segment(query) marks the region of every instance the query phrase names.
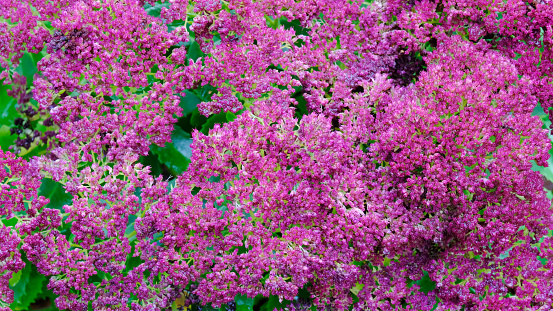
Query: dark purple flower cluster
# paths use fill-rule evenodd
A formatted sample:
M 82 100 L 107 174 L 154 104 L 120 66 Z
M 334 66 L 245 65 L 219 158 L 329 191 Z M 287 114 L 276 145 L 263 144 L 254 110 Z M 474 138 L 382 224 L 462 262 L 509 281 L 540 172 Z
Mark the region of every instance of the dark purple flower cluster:
M 18 155 L 22 152 L 27 153 L 31 148 L 39 144 L 48 144 L 48 149 L 52 149 L 56 146 L 56 142 L 54 138 L 56 134 L 56 127 L 49 115 L 48 111 L 36 106 L 31 103 L 32 95 L 32 91 L 28 90 L 26 77 L 14 72 L 12 79 L 12 89 L 7 91 L 7 95 L 17 99 L 16 109 L 20 116 L 13 121 L 14 126 L 10 128 L 10 134 L 16 135 L 15 146 L 10 146 Z M 46 129 L 42 131 L 35 128 L 39 124 Z
M 4 219 L 18 218 L 13 228 L 0 223 L 0 299 L 9 304 L 13 299 L 8 280 L 23 267 L 20 251 L 47 277 L 60 310 L 162 310 L 188 291 L 188 305 L 210 304 L 234 309 L 234 297 L 274 296 L 291 302 L 287 309 L 376 310 L 432 310 L 439 301 L 436 310 L 550 310 L 553 306 L 553 217 L 540 174 L 532 166 L 547 166 L 551 144 L 539 118 L 531 114 L 538 103 L 549 113 L 553 107 L 553 3 L 547 1 L 376 0 L 372 1 L 211 0 L 189 1 L 87 0 L 34 1 L 0 0 L 0 78 L 13 85 L 11 95 L 17 97 L 27 119 L 15 119 L 12 133 L 20 135 L 15 145 L 26 149 L 41 137 L 57 139 L 48 154 L 27 160 L 0 150 L 0 215 Z M 198 105 L 198 112 L 206 116 L 226 111 L 232 118 L 227 124 L 215 124 L 207 135 L 194 130 L 191 163 L 171 187 L 137 160 L 151 149 L 171 142 L 171 134 L 181 112 L 178 95 L 209 85 L 217 91 Z M 44 50 L 48 55 L 40 61 L 31 93 L 14 69 L 23 53 Z M 60 209 L 53 209 L 37 191 L 44 177 L 59 182 L 74 199 Z M 36 119 L 55 130 L 35 134 L 28 121 Z M 423 293 L 419 280 L 427 278 L 436 287 Z M 298 298 L 299 290 L 308 290 L 311 299 Z M 202 50 L 199 58 L 190 57 L 196 45 Z

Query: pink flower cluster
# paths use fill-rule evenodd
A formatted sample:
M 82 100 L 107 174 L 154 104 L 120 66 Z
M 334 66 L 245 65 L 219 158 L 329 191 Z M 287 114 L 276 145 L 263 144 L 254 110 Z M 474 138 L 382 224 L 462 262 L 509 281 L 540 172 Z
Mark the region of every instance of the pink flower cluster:
M 15 226 L 0 225 L 0 309 L 14 300 L 8 280 L 24 266 L 20 252 L 47 277 L 60 310 L 163 310 L 186 290 L 213 307 L 232 302 L 236 296 L 278 296 L 281 301 L 296 299 L 300 290 L 307 290 L 316 308 L 367 310 L 549 310 L 553 305 L 553 215 L 541 175 L 532 166 L 547 166 L 551 144 L 539 118 L 531 115 L 538 102 L 553 120 L 553 2 L 546 0 L 469 1 L 453 0 L 295 1 L 207 0 L 189 1 L 87 0 L 40 1 L 0 0 L 0 77 L 13 84 L 12 94 L 28 95 L 14 69 L 25 51 L 48 53 L 39 63 L 32 94 L 43 118 L 57 128 L 55 149 L 27 161 L 9 152 L 0 152 L 0 217 L 18 219 Z M 198 111 L 205 116 L 227 111 L 237 117 L 228 123 L 217 125 L 206 135 L 194 130 L 191 164 L 172 187 L 137 160 L 148 154 L 151 145 L 168 144 L 181 111 L 178 96 L 208 84 L 218 89 L 211 99 L 198 104 Z M 44 177 L 60 183 L 73 197 L 72 203 L 55 210 L 37 191 Z M 427 278 L 436 284 L 430 291 L 422 291 L 419 280 Z M 203 55 L 195 60 L 189 56 L 195 43 Z M 147 13 L 160 7 L 158 17 Z
M 43 197 L 38 197 L 37 192 L 40 185 L 40 178 L 39 171 L 31 166 L 21 158 L 17 158 L 13 153 L 0 151 L 0 215 L 7 219 L 15 217 L 19 219 L 31 222 L 36 222 L 37 216 L 48 213 L 50 209 L 44 207 L 49 201 Z M 22 260 L 19 250 L 21 242 L 21 238 L 18 231 L 3 224 L 0 228 L 0 302 L 12 302 L 14 294 L 9 287 L 9 281 L 13 275 L 22 269 L 25 264 Z M 25 211 L 25 215 L 20 218 L 15 213 Z M 0 305 L 0 310 L 9 310 L 1 304 Z

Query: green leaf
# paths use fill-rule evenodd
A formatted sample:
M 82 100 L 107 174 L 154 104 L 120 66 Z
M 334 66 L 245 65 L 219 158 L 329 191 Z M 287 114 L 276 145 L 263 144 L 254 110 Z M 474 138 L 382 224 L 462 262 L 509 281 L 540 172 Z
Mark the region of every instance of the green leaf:
M 187 169 L 192 154 L 191 147 L 192 140 L 189 134 L 185 132 L 179 127 L 176 125 L 171 137 L 173 141 L 170 143 L 166 143 L 164 147 L 160 147 L 153 144 L 150 149 L 152 153 L 157 154 L 160 162 L 166 165 L 169 170 L 175 175 L 180 175 Z
M 41 294 L 40 292 L 35 299 L 35 304 L 39 301 L 41 301 L 42 302 L 40 306 L 36 306 L 36 305 L 31 306 L 31 310 L 50 311 L 59 311 L 59 310 L 55 305 L 54 300 L 58 297 L 51 291 L 53 290 L 48 289 L 47 286 L 49 282 L 49 278 L 47 277 L 45 281 L 42 284 Z M 40 307 L 40 309 L 35 309 L 35 307 Z
M 208 134 L 210 129 L 213 129 L 215 124 L 219 124 L 228 122 L 226 113 L 225 112 L 221 112 L 221 113 L 214 115 L 210 116 L 204 124 L 202 125 L 201 132 L 207 135 Z
M 131 252 L 127 255 L 125 265 L 125 270 L 124 270 L 126 274 L 133 270 L 133 269 L 137 267 L 144 262 L 140 257 L 135 257 L 131 256 L 135 253 L 135 246 L 134 243 L 131 247 Z
M 28 87 L 32 85 L 34 76 L 37 71 L 37 66 L 34 58 L 33 58 L 32 54 L 29 53 L 25 53 L 21 59 L 20 65 L 17 67 L 15 71 L 21 75 L 25 76 L 27 80 L 27 85 Z
M 419 280 L 414 283 L 418 284 L 420 287 L 420 292 L 422 292 L 426 294 L 436 288 L 436 282 L 435 282 L 429 278 L 429 276 L 428 272 L 424 271 L 424 273 L 423 277 Z
M 16 135 L 11 136 L 10 129 L 11 128 L 6 125 L 2 125 L 0 128 L 0 145 L 3 151 L 9 151 L 9 147 L 13 145 L 16 138 Z
M 9 219 L 2 219 L 2 223 L 7 227 L 11 227 L 15 226 L 18 222 L 17 218 L 15 217 L 13 217 Z
M 20 279 L 22 274 L 22 270 L 21 270 L 14 274 L 12 274 L 12 278 L 9 281 L 10 286 L 14 286 L 18 283 Z
M 137 217 L 136 215 L 129 215 L 128 222 L 128 224 L 125 231 L 125 235 L 130 235 L 137 232 L 135 232 L 134 224 Z
M 553 155 L 553 137 L 550 132 L 549 129 L 551 122 L 548 117 L 548 114 L 545 113 L 541 105 L 542 104 L 538 104 L 532 113 L 532 116 L 539 116 L 542 122 L 542 128 L 547 130 L 548 136 L 552 143 L 552 147 L 549 151 L 549 155 Z M 548 167 L 538 166 L 535 161 L 531 161 L 533 165 L 531 170 L 540 172 L 544 177 L 553 182 L 553 157 L 548 158 Z
M 18 155 L 27 159 L 29 159 L 35 156 L 38 156 L 42 154 L 46 151 L 46 145 L 35 142 L 34 141 L 29 149 L 21 149 L 20 153 Z
M 286 29 L 288 29 L 293 28 L 297 36 L 298 35 L 303 35 L 308 36 L 311 29 L 302 27 L 301 24 L 300 20 L 297 19 L 290 21 L 285 17 L 281 17 L 280 22 L 284 27 Z
M 498 256 L 500 259 L 504 259 L 510 256 L 509 255 L 509 254 L 512 249 L 512 247 L 510 248 L 503 253 Z
M 197 89 L 191 90 L 200 100 L 204 102 L 211 101 L 211 97 L 217 92 L 217 88 L 216 88 L 209 84 L 206 84 Z
M 222 308 L 215 308 L 209 303 L 204 306 L 202 306 L 202 311 L 226 311 L 226 309 L 221 307 Z
M 42 183 L 39 189 L 39 195 L 46 197 L 50 200 L 46 207 L 48 208 L 62 210 L 64 205 L 68 205 L 72 203 L 73 196 L 65 191 L 62 184 L 51 179 L 47 178 L 42 180 Z
M 196 41 L 192 41 L 188 46 L 187 51 L 187 58 L 191 59 L 195 61 L 199 58 L 203 56 L 204 56 L 204 54 L 201 50 L 199 45 Z
M 355 284 L 357 285 L 349 290 L 353 293 L 353 294 L 357 296 L 360 291 L 364 288 L 364 284 L 358 283 Z
M 26 262 L 26 266 L 22 271 L 21 276 L 19 282 L 15 286 L 11 287 L 14 291 L 14 302 L 10 306 L 11 310 L 27 310 L 37 297 L 42 291 L 42 285 L 46 278 L 46 277 L 38 273 L 36 267 L 27 261 Z
M 26 288 L 28 281 L 29 283 L 31 272 L 31 264 L 27 262 L 24 268 L 20 271 L 19 279 L 17 283 L 13 285 L 10 285 L 10 290 L 11 288 L 14 292 L 14 302 L 12 306 L 22 300 L 22 297 L 26 295 Z
M 11 85 L 0 85 L 0 125 L 13 125 L 13 120 L 19 116 L 18 112 L 16 110 L 16 103 L 15 99 L 7 95 L 7 90 L 11 89 Z
M 47 54 L 46 48 L 44 48 L 41 52 L 35 53 L 30 53 L 30 55 L 32 58 L 35 65 L 37 65 L 39 61 L 43 59 Z M 46 21 L 46 23 L 51 23 L 48 21 Z M 49 29 L 54 29 L 50 27 L 52 26 L 48 26 L 51 28 Z
M 236 305 L 236 311 L 253 311 L 254 299 L 252 298 L 248 298 L 247 296 L 237 295 L 235 299 Z
M 295 108 L 296 108 L 295 113 L 296 119 L 297 117 L 300 121 L 303 116 L 308 114 L 307 105 L 307 103 L 303 95 L 303 94 L 294 97 L 298 103 Z
M 169 24 L 167 24 L 168 30 L 168 32 L 170 32 L 174 31 L 177 27 L 184 26 L 186 25 L 186 22 L 182 20 L 176 20 L 174 21 L 173 21 Z
M 520 200 L 525 201 L 525 197 L 517 194 L 515 192 L 515 196 L 520 199 Z
M 146 166 L 150 166 L 150 174 L 153 176 L 158 176 L 162 174 L 161 164 L 158 158 L 157 154 L 153 154 L 151 150 L 147 156 L 141 156 L 139 162 Z M 139 195 L 136 196 L 140 197 Z
M 197 109 L 191 114 L 190 124 L 196 128 L 200 128 L 201 130 L 201 126 L 207 121 L 207 118 L 201 114 L 200 114 L 198 110 Z
M 170 5 L 169 1 L 164 3 L 157 3 L 153 6 L 152 6 L 148 4 L 145 5 L 145 9 L 147 14 L 154 17 L 159 17 L 162 9 L 164 7 L 169 7 Z
M 183 115 L 187 115 L 192 112 L 197 108 L 197 106 L 201 101 L 195 94 L 190 91 L 186 90 L 186 92 L 185 90 L 186 96 L 182 96 L 181 95 L 180 106 L 183 110 Z
M 259 310 L 262 311 L 274 311 L 274 309 L 279 309 L 279 310 L 283 309 L 288 305 L 289 305 L 291 301 L 285 300 L 282 301 L 282 304 L 280 301 L 278 297 L 278 296 L 271 295 L 268 300 L 267 302 L 260 306 Z
M 227 112 L 226 114 L 226 118 L 228 122 L 230 122 L 234 120 L 234 118 L 235 120 L 237 116 L 231 112 Z
M 184 156 L 189 159 L 192 155 L 192 151 L 190 146 L 192 142 L 190 135 L 178 127 L 176 127 L 172 134 L 172 142 L 176 149 Z

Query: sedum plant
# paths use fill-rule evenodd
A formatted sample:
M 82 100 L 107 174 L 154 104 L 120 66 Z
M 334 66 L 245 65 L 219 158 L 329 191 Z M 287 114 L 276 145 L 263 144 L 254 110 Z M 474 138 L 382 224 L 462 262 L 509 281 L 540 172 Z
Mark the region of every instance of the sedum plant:
M 463 1 L 459 0 L 335 0 L 331 1 L 175 0 L 0 0 L 0 77 L 4 84 L 0 163 L 0 310 L 22 309 L 28 277 L 35 274 L 51 293 L 59 310 L 169 310 L 184 298 L 183 307 L 194 309 L 249 310 L 253 308 L 299 310 L 550 310 L 553 305 L 553 241 L 549 230 L 553 222 L 547 177 L 551 143 L 541 121 L 553 117 L 553 3 L 548 0 Z

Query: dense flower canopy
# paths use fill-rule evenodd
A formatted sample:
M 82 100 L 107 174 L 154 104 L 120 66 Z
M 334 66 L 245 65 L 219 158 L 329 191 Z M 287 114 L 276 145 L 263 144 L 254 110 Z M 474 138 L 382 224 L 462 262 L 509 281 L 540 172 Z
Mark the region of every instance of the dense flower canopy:
M 534 110 L 538 106 L 553 119 L 553 2 L 549 0 L 370 0 L 321 0 L 317 1 L 267 0 L 168 0 L 0 0 L 0 79 L 11 86 L 8 95 L 16 99 L 19 116 L 9 125 L 16 140 L 10 151 L 0 151 L 0 262 L 0 310 L 8 310 L 14 298 L 10 281 L 25 265 L 35 265 L 38 273 L 47 276 L 59 310 L 164 310 L 186 291 L 196 304 L 231 305 L 236 297 L 277 297 L 283 309 L 306 309 L 298 294 L 305 291 L 316 309 L 346 310 L 546 310 L 553 308 L 553 213 L 538 166 L 547 167 L 551 142 Z M 203 92 L 193 117 L 214 120 L 211 128 L 193 129 L 187 167 L 170 183 L 140 159 L 168 145 L 183 149 L 174 139 L 187 97 Z M 61 184 L 73 199 L 58 208 L 38 190 L 46 180 Z M 36 74 L 29 78 L 17 70 L 26 55 L 40 55 Z M 22 157 L 29 150 L 42 147 L 44 151 L 31 157 Z M 436 284 L 429 290 L 421 290 L 421 279 Z

